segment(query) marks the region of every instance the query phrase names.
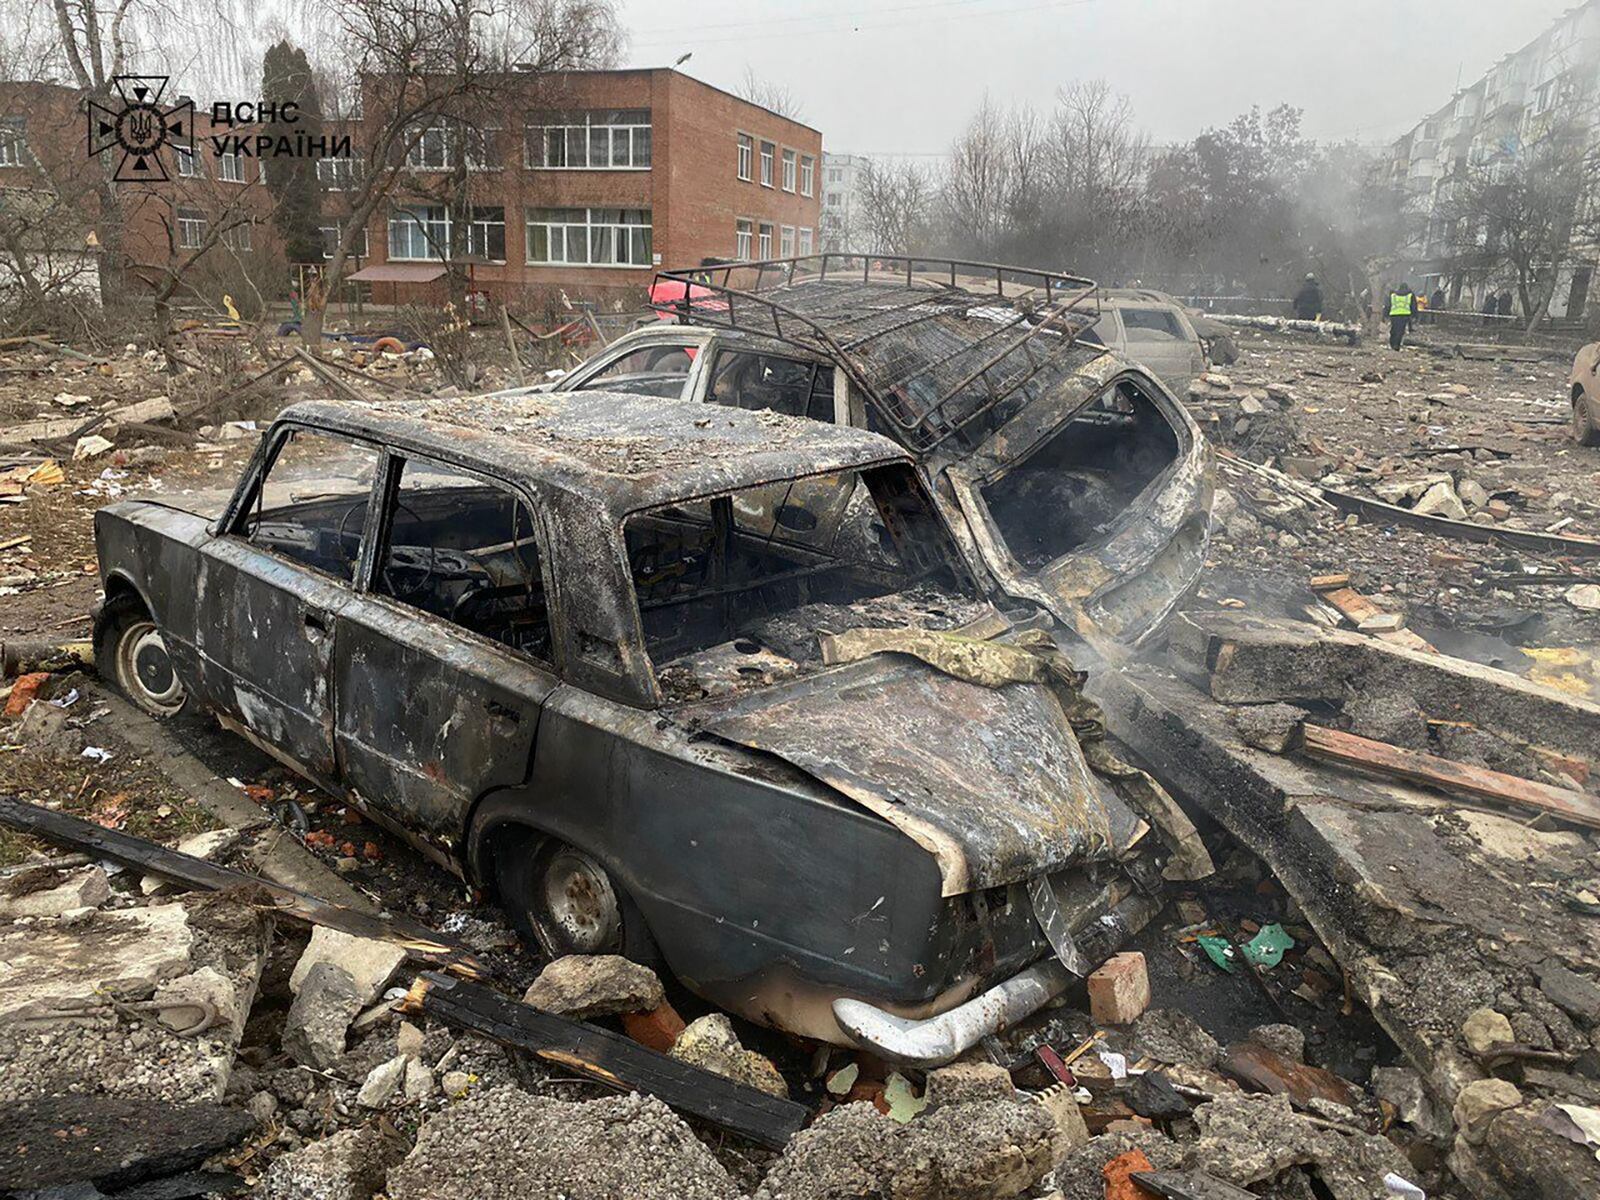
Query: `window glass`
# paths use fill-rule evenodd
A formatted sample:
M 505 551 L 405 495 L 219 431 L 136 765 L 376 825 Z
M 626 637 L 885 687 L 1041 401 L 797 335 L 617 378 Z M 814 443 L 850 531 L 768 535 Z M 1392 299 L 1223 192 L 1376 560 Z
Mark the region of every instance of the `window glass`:
M 237 531 L 253 544 L 346 582 L 353 583 L 367 516 L 370 492 L 379 454 L 371 447 L 322 433 L 295 428 L 279 448 Z
M 1128 342 L 1179 341 L 1184 339 L 1183 331 L 1175 314 L 1169 310 L 1148 308 L 1124 308 L 1120 310 Z
M 681 397 L 693 362 L 689 347 L 677 345 L 651 345 L 634 350 L 622 356 L 592 377 L 577 385 L 577 390 L 611 390 L 634 394 L 672 398 Z
M 769 409 L 787 415 L 833 422 L 833 367 L 765 354 L 734 351 L 718 352 L 712 371 L 712 379 L 707 398 L 710 402 L 751 410 Z
M 373 591 L 496 641 L 541 662 L 551 662 L 551 637 L 537 532 L 528 505 L 509 489 L 445 467 L 412 458 L 404 463 L 393 508 L 387 546 L 379 561 Z

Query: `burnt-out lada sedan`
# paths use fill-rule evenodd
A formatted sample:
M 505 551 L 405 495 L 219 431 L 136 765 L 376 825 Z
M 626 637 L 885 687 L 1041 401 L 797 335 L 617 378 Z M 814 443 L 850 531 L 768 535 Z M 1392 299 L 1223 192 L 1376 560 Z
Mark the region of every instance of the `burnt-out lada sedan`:
M 906 1061 L 939 1061 L 1057 993 L 1153 912 L 1150 827 L 1088 768 L 1056 694 L 1040 683 L 979 684 L 900 652 L 825 661 L 823 644 L 858 629 L 956 631 L 986 644 L 1015 630 L 978 589 L 904 450 L 877 434 L 760 413 L 590 392 L 582 395 L 292 405 L 274 422 L 221 514 L 201 515 L 152 501 L 119 502 L 96 515 L 105 600 L 96 622 L 97 662 L 140 706 L 159 715 L 196 705 L 498 897 L 524 935 L 552 953 L 618 952 L 663 963 L 697 994 L 759 1022 L 836 1042 L 867 1041 Z

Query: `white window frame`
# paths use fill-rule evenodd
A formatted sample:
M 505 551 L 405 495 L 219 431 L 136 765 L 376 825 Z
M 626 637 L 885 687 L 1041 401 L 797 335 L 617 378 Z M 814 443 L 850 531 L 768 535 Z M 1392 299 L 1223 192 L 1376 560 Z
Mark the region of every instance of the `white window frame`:
M 408 145 L 405 158 L 405 165 L 409 170 L 422 172 L 445 171 L 450 170 L 453 162 L 451 129 L 447 122 L 437 121 L 426 126 L 412 144 Z
M 762 140 L 759 145 L 760 175 L 760 185 L 769 188 L 774 187 L 775 160 L 777 152 L 777 147 L 775 143 Z
M 800 194 L 805 197 L 813 197 L 815 188 L 815 157 L 811 155 L 800 155 L 799 176 Z
M 649 269 L 653 264 L 653 211 L 648 209 L 565 208 L 549 209 L 530 206 L 524 211 L 525 263 L 530 266 L 569 267 L 634 270 Z M 597 235 L 604 236 L 605 230 L 610 232 L 611 257 L 609 261 L 596 261 Z M 542 230 L 546 247 L 544 258 L 535 258 L 535 230 Z M 576 238 L 583 247 L 583 258 L 574 258 L 568 254 Z M 617 212 L 623 215 L 618 220 L 595 220 L 595 213 Z M 617 253 L 625 245 L 628 258 L 624 261 L 617 260 Z M 558 240 L 561 245 L 560 258 L 550 256 Z M 631 214 L 643 214 L 644 220 L 628 220 Z M 543 215 L 550 213 L 563 214 L 560 218 Z M 634 261 L 636 243 L 640 261 Z
M 775 231 L 773 223 L 761 222 L 757 228 L 757 257 L 759 261 L 767 261 L 773 257 L 772 251 Z
M 316 162 L 317 181 L 324 191 L 339 191 L 354 190 L 357 184 L 358 168 L 362 160 L 356 155 L 345 157 L 321 157 Z
M 200 210 L 180 208 L 176 210 L 175 219 L 178 248 L 187 250 L 199 249 L 204 241 L 207 222 L 204 212 Z
M 245 182 L 243 172 L 242 156 L 235 152 L 223 152 L 217 156 L 219 163 L 217 179 L 222 182 L 241 184 Z
M 195 151 L 175 147 L 177 175 L 182 178 L 196 178 L 199 174 L 199 159 Z M 0 165 L 6 165 L 1 161 Z
M 467 230 L 466 251 L 469 255 L 478 254 L 492 262 L 502 263 L 506 261 L 506 223 L 504 205 L 474 206 L 469 215 Z M 489 253 L 489 234 L 496 225 L 500 228 L 501 253 L 497 258 Z M 498 211 L 500 215 L 497 220 L 491 216 L 479 215 Z
M 649 171 L 653 169 L 653 132 L 652 109 L 643 108 L 560 111 L 530 114 L 524 123 L 523 160 L 525 169 L 552 171 Z M 642 119 L 620 121 L 600 119 L 612 114 L 642 114 Z M 595 147 L 603 142 L 603 162 L 595 162 Z M 619 162 L 617 156 L 620 144 L 627 146 L 624 160 Z M 582 162 L 573 162 L 575 147 L 582 150 Z M 552 145 L 561 147 L 559 156 L 551 154 Z M 551 157 L 561 157 L 561 163 L 551 163 Z
M 749 218 L 737 218 L 735 222 L 735 247 L 734 256 L 737 260 L 744 261 L 750 260 L 753 252 L 754 234 L 754 220 Z
M 0 167 L 21 167 L 27 165 L 27 152 L 25 118 L 19 117 L 11 117 L 0 120 Z
M 233 226 L 222 234 L 222 241 L 230 248 L 236 251 L 251 251 L 253 247 L 252 223 L 247 221 Z
M 797 255 L 803 257 L 810 255 L 814 252 L 814 232 L 812 228 L 802 227 L 798 230 Z
M 796 230 L 794 226 L 780 225 L 779 257 L 785 259 L 794 257 L 795 251 L 795 240 Z
M 447 205 L 398 205 L 390 209 L 387 228 L 388 262 L 445 262 L 451 242 L 451 215 Z M 397 224 L 413 226 L 422 229 L 423 233 L 407 232 L 407 254 L 395 254 L 395 228 Z M 418 255 L 416 240 L 420 236 L 424 252 Z M 419 218 L 418 213 L 427 214 Z
M 755 141 L 751 135 L 744 133 L 737 133 L 738 150 L 737 165 L 737 179 L 747 182 L 753 182 L 754 156 Z
M 798 152 L 790 148 L 782 148 L 781 153 L 781 190 L 788 193 L 794 193 L 797 187 L 798 167 Z

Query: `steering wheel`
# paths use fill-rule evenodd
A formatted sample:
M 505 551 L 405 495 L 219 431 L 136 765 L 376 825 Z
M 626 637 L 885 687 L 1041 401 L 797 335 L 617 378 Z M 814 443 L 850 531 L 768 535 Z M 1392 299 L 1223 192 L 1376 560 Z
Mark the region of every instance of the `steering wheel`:
M 415 580 L 409 587 L 403 586 L 395 580 L 401 575 L 395 569 L 390 553 L 386 551 L 385 561 L 380 571 L 380 579 L 387 594 L 396 599 L 408 599 L 424 591 L 431 583 L 436 572 L 438 558 L 437 547 L 430 543 L 428 547 L 427 567 L 419 569 Z M 418 524 L 422 523 L 418 514 L 408 506 L 397 501 L 395 505 L 395 513 L 402 513 Z M 392 546 L 392 524 L 390 541 Z

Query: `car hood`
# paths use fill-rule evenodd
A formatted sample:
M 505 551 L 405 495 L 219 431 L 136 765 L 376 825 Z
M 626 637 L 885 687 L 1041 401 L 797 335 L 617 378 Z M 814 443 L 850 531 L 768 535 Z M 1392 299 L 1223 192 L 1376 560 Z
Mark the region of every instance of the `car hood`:
M 1043 684 L 1013 684 L 995 689 L 964 681 L 902 656 L 877 655 L 710 705 L 698 704 L 682 714 L 697 732 L 783 759 L 890 822 L 936 857 L 945 896 L 1019 881 L 1078 861 L 1109 858 L 1137 838 L 1143 824 L 1116 795 L 1093 776 L 1057 699 Z

